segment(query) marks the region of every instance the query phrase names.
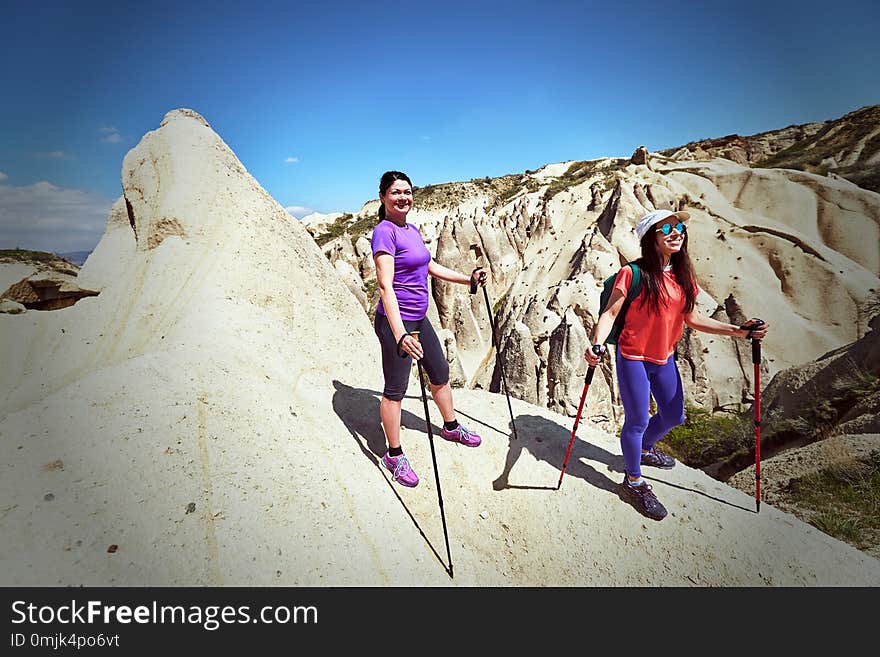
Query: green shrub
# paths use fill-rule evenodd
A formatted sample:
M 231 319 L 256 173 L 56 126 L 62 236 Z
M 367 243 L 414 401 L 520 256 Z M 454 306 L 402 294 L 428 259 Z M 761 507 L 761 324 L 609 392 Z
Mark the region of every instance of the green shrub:
M 352 245 L 354 245 L 358 238 L 364 235 L 373 229 L 378 221 L 378 215 L 369 215 L 359 218 L 352 223 L 353 215 L 349 213 L 345 213 L 324 229 L 324 232 L 315 237 L 315 241 L 320 247 L 332 240 L 345 234 L 350 235 Z
M 607 173 L 604 177 L 601 182 L 602 186 L 602 194 L 606 193 L 610 190 L 613 189 L 617 182 L 617 177 L 612 173 Z
M 53 253 L 34 251 L 23 249 L 5 249 L 0 251 L 0 261 L 7 261 L 18 262 L 26 264 L 42 264 L 46 265 L 73 264 L 63 258 Z
M 822 531 L 862 549 L 876 546 L 880 533 L 880 451 L 873 451 L 867 458 L 842 461 L 829 466 L 818 472 L 792 479 L 787 486 L 786 494 L 790 501 L 798 506 L 807 509 L 811 514 L 807 521 Z
M 10 262 L 23 264 L 35 267 L 41 270 L 51 269 L 56 272 L 66 274 L 73 276 L 77 276 L 79 271 L 79 266 L 53 253 L 20 249 L 9 249 L 7 250 L 0 250 L 0 263 L 6 263 Z M 0 292 L 4 291 L 0 288 Z
M 320 247 L 328 242 L 346 233 L 348 229 L 348 224 L 353 215 L 345 213 L 336 219 L 333 223 L 326 227 L 325 231 L 319 235 L 315 237 L 315 241 Z
M 493 318 L 497 318 L 499 312 L 507 298 L 507 294 L 504 294 L 497 299 L 493 305 L 492 314 L 493 314 Z
M 598 172 L 596 161 L 577 161 L 572 163 L 562 175 L 550 182 L 542 197 L 544 201 L 548 201 L 561 191 L 566 190 L 583 182 Z
M 365 235 L 373 229 L 378 222 L 378 215 L 367 215 L 367 216 L 360 218 L 348 227 L 348 232 L 351 236 L 351 242 L 353 246 L 360 237 Z
M 740 453 L 748 453 L 753 435 L 753 428 L 750 416 L 725 413 L 713 413 L 699 407 L 687 405 L 684 424 L 671 430 L 661 441 L 675 457 L 692 467 L 701 468 Z
M 375 316 L 378 304 L 379 298 L 378 284 L 375 278 L 365 280 L 364 285 L 367 297 L 369 309 L 367 313 L 370 319 L 371 325 L 375 320 Z
M 858 521 L 854 518 L 841 516 L 836 514 L 823 512 L 811 518 L 809 522 L 815 527 L 821 531 L 834 537 L 851 543 L 860 542 L 862 538 L 862 533 Z
M 865 397 L 880 391 L 880 377 L 870 372 L 859 371 L 853 381 L 850 390 L 856 398 L 860 398 Z

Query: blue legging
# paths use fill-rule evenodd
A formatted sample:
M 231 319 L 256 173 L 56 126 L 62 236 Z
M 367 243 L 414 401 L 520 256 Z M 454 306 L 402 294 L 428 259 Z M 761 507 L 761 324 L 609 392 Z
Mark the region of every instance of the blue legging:
M 648 362 L 625 359 L 618 351 L 616 360 L 621 400 L 624 408 L 625 418 L 621 434 L 621 444 L 626 472 L 633 477 L 641 476 L 640 463 L 642 449 L 648 450 L 670 430 L 684 422 L 684 402 L 682 382 L 673 357 L 668 358 L 666 363 L 661 365 Z M 650 398 L 653 394 L 658 411 L 649 419 Z

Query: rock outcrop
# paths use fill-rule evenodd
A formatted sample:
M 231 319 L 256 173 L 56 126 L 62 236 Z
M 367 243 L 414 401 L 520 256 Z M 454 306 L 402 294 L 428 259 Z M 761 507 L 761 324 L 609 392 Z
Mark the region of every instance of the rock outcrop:
M 41 310 L 53 310 L 68 307 L 85 297 L 98 295 L 98 291 L 84 287 L 77 277 L 79 267 L 55 254 L 22 250 L 12 250 L 0 252 L 0 302 L 4 302 L 1 312 L 16 314 L 28 309 Z
M 76 277 L 65 274 L 53 273 L 45 273 L 33 275 L 11 286 L 0 294 L 0 299 L 7 299 L 20 304 L 28 309 L 45 310 L 53 310 L 70 306 L 85 297 L 98 295 L 98 291 L 81 288 L 77 283 Z
M 477 451 L 436 441 L 456 577 L 450 581 L 441 557 L 443 544 L 421 403 L 415 386 L 403 401 L 402 441 L 423 482 L 415 489 L 399 489 L 377 462 L 386 445 L 377 414 L 381 376 L 376 341 L 363 308 L 305 229 L 262 189 L 203 118 L 189 109 L 173 111 L 125 157 L 122 174 L 124 196 L 111 213 L 104 238 L 81 273 L 102 292 L 54 313 L 0 314 L 3 369 L 0 373 L 0 500 L 0 583 L 7 586 L 350 585 L 879 585 L 879 562 L 771 507 L 753 515 L 749 496 L 682 465 L 656 481 L 654 486 L 672 512 L 663 523 L 650 523 L 616 496 L 622 465 L 616 438 L 582 422 L 561 490 L 554 490 L 570 430 L 570 419 L 513 397 L 519 440 L 511 440 L 505 399 L 484 390 L 456 390 L 456 413 L 485 437 Z M 524 368 L 534 368 L 539 355 L 560 368 L 574 367 L 582 344 L 589 285 L 571 283 L 570 304 L 545 283 L 571 266 L 561 245 L 582 242 L 582 219 L 575 225 L 553 204 L 572 200 L 560 193 L 546 207 L 533 198 L 512 201 L 509 225 L 496 226 L 481 243 L 501 257 L 492 264 L 494 299 L 503 296 L 505 344 L 518 335 Z M 551 311 L 517 324 L 525 298 L 542 303 L 548 297 L 559 299 Z M 542 226 L 512 221 L 525 203 Z M 505 265 L 508 231 L 525 239 Z M 562 380 L 553 403 L 569 403 L 571 382 Z M 530 240 L 529 228 L 554 235 L 553 246 Z M 466 316 L 462 301 L 449 296 L 450 317 Z
M 766 429 L 766 441 L 776 450 L 785 447 L 788 441 L 799 445 L 824 439 L 830 434 L 875 434 L 880 440 L 880 315 L 876 315 L 870 324 L 873 329 L 854 343 L 833 351 L 809 363 L 780 372 L 769 384 L 763 394 L 762 404 Z
M 571 309 L 580 320 L 582 332 L 589 334 L 595 322 L 600 281 L 640 254 L 633 226 L 639 217 L 654 208 L 687 209 L 691 213 L 689 250 L 702 288 L 698 309 L 722 321 L 739 323 L 750 316 L 762 316 L 774 326 L 764 345 L 763 380 L 783 369 L 804 363 L 863 335 L 868 327 L 860 308 L 873 289 L 880 289 L 880 197 L 842 180 L 791 170 L 755 169 L 722 159 L 698 160 L 654 154 L 650 167 L 611 159 L 553 165 L 520 177 L 512 188 L 509 177 L 478 185 L 474 183 L 436 185 L 412 214 L 439 262 L 464 272 L 482 264 L 490 270 L 489 294 L 497 320 L 501 353 L 495 358 L 486 309 L 461 287 L 435 281 L 432 288 L 442 326 L 455 335 L 459 363 L 470 386 L 498 389 L 500 362 L 518 395 L 570 413 L 574 387 L 547 380 L 547 372 L 559 370 L 548 362 L 551 332 L 535 328 L 536 317 L 561 318 Z M 687 331 L 680 352 L 688 400 L 710 409 L 742 409 L 750 403 L 753 386 L 748 352 L 741 341 Z M 330 259 L 344 258 L 360 272 L 369 272 L 370 253 L 366 247 L 354 254 L 349 236 L 323 246 Z M 535 358 L 524 354 L 525 325 L 531 335 Z M 620 409 L 612 400 L 607 417 L 619 422 Z M 613 375 L 606 375 L 606 386 L 614 387 Z
M 665 150 L 663 154 L 680 160 L 689 159 L 705 160 L 720 157 L 748 166 L 796 169 L 845 179 L 865 189 L 880 192 L 880 110 L 880 104 L 861 108 L 838 119 L 789 127 L 745 137 L 733 135 L 690 143 L 682 147 Z

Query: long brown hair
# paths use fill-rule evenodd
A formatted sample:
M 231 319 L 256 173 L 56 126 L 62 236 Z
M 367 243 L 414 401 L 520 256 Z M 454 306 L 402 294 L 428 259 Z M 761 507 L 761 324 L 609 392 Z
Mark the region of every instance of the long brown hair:
M 641 257 L 635 261 L 641 271 L 641 292 L 645 306 L 652 312 L 659 313 L 661 302 L 665 304 L 666 293 L 661 284 L 663 275 L 662 266 L 662 256 L 657 247 L 655 230 L 649 230 L 640 240 Z M 671 255 L 670 262 L 674 274 L 685 295 L 685 305 L 683 313 L 688 314 L 694 309 L 697 293 L 692 264 L 687 251 L 688 235 L 684 234 L 681 248 L 678 252 Z

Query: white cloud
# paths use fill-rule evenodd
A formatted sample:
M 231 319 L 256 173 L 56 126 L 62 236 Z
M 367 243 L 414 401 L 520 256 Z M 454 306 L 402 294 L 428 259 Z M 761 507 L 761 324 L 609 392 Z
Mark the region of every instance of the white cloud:
M 428 135 L 421 135 L 420 138 L 423 141 L 431 141 L 432 139 L 432 137 Z
M 0 184 L 0 249 L 19 248 L 53 252 L 62 252 L 93 249 L 103 233 L 113 201 L 93 193 L 77 189 L 59 187 L 49 182 L 43 181 L 29 185 L 19 186 Z
M 286 163 L 295 163 L 299 162 L 299 158 L 297 157 L 287 157 L 285 160 Z
M 305 216 L 315 211 L 311 208 L 300 206 L 289 206 L 284 209 L 294 217 L 300 219 Z
M 5 173 L 1 172 L 0 173 L 0 182 L 4 181 L 4 180 L 8 179 L 8 177 Z
M 51 159 L 72 159 L 72 156 L 65 152 L 60 150 L 48 152 L 37 152 L 33 154 L 34 157 L 42 159 L 46 158 Z
M 122 142 L 122 136 L 117 128 L 110 126 L 103 126 L 97 131 L 105 135 L 100 140 L 101 142 L 108 143 L 118 143 Z

